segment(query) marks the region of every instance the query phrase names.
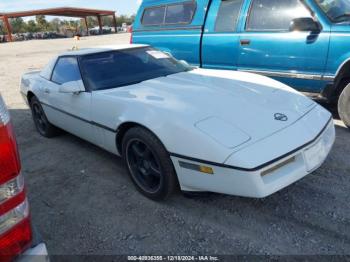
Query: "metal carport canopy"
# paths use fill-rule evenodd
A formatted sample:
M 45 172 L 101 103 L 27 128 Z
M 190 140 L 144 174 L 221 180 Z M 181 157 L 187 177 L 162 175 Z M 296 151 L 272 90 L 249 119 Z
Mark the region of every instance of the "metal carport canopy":
M 8 33 L 9 40 L 12 41 L 12 32 L 10 24 L 8 20 L 10 18 L 24 17 L 40 15 L 60 16 L 84 18 L 86 26 L 87 27 L 86 17 L 93 16 L 97 17 L 100 29 L 102 31 L 102 25 L 101 16 L 112 16 L 115 29 L 115 32 L 117 32 L 116 26 L 116 22 L 115 11 L 108 10 L 90 9 L 83 8 L 65 7 L 59 7 L 57 8 L 43 9 L 23 11 L 4 13 L 0 13 L 0 17 L 3 21 Z

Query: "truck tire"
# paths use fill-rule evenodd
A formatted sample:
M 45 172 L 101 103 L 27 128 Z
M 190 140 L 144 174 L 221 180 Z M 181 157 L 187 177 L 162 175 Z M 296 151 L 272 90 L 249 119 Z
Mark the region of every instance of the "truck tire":
M 350 128 L 350 84 L 348 84 L 343 90 L 339 98 L 338 103 L 338 109 L 339 115 L 341 119 L 348 128 Z

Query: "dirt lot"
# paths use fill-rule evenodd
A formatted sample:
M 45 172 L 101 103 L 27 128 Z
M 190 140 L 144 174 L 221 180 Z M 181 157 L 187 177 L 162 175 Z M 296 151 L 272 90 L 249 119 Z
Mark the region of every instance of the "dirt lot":
M 231 254 L 350 254 L 350 132 L 337 120 L 337 139 L 330 156 L 322 168 L 293 185 L 263 200 L 249 199 L 215 194 L 189 199 L 178 193 L 165 203 L 155 203 L 145 198 L 135 190 L 120 159 L 78 138 L 68 134 L 52 139 L 44 139 L 34 129 L 29 110 L 20 97 L 18 83 L 21 74 L 28 70 L 42 67 L 52 55 L 68 49 L 77 44 L 81 47 L 103 44 L 128 43 L 129 36 L 125 34 L 84 38 L 78 43 L 72 39 L 50 40 L 41 40 L 0 45 L 0 90 L 10 109 L 18 140 L 22 160 L 23 170 L 27 180 L 33 220 L 47 244 L 50 254 Z

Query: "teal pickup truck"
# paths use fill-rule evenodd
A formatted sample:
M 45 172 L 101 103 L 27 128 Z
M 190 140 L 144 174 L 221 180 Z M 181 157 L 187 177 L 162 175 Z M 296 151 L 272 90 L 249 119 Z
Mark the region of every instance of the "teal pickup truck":
M 133 27 L 132 42 L 152 45 L 157 48 L 170 53 L 178 59 L 182 59 L 194 65 L 207 68 L 248 71 L 272 77 L 291 86 L 300 91 L 311 93 L 323 98 L 332 103 L 337 103 L 340 117 L 349 128 L 350 125 L 350 0 L 190 0 L 144 0 L 139 9 Z

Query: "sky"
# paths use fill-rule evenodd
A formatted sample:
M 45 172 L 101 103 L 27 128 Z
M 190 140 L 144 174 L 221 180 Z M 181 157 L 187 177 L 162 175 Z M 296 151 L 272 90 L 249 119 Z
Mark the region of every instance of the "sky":
M 0 0 L 0 12 L 25 11 L 23 10 L 42 9 L 47 8 L 68 6 L 69 7 L 79 7 L 101 9 L 113 10 L 120 14 L 124 14 L 128 15 L 135 14 L 139 5 L 142 0 Z

